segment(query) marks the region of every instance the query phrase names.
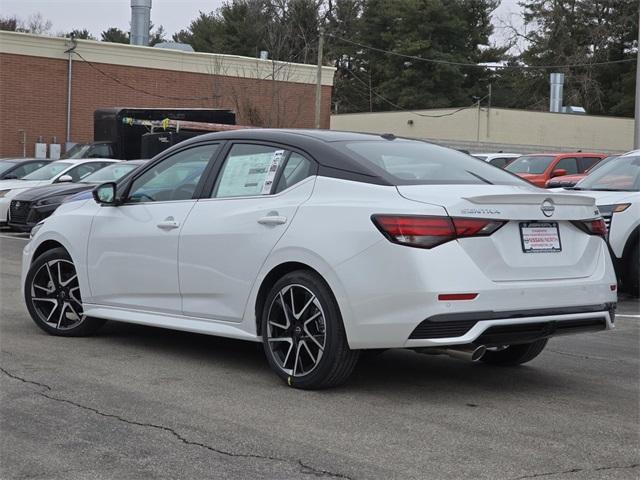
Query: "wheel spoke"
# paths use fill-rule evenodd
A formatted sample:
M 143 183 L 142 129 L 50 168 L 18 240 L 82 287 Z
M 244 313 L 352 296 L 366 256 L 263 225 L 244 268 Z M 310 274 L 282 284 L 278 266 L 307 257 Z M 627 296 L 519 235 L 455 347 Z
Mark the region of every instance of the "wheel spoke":
M 78 320 L 82 320 L 83 316 L 83 315 L 78 313 L 71 303 L 67 302 L 66 304 L 68 307 L 77 318 Z
M 301 343 L 298 343 L 296 350 L 295 358 L 294 363 L 293 370 L 293 374 L 295 377 L 300 355 Z
M 82 303 L 80 299 L 73 293 L 76 291 L 80 292 L 79 291 L 79 287 L 76 287 L 69 290 L 69 296 L 73 302 L 74 301 L 76 303 L 82 308 Z
M 284 312 L 286 323 L 286 325 L 282 328 L 286 329 L 290 328 L 291 324 L 291 323 L 288 312 L 287 311 L 287 307 L 284 300 L 284 297 L 281 290 L 281 292 L 279 292 L 279 297 L 282 308 Z
M 61 269 L 61 263 L 63 263 L 59 261 L 56 263 L 57 267 L 58 279 L 58 284 L 59 286 L 63 286 L 63 283 Z
M 268 341 L 271 342 L 287 342 L 292 344 L 293 343 L 293 339 L 289 337 L 278 337 L 276 338 L 269 338 Z
M 55 313 L 58 309 L 59 305 L 58 301 L 56 300 L 54 306 L 49 313 L 46 319 L 46 323 L 51 323 L 51 320 Z
M 68 303 L 66 302 L 65 301 L 60 309 L 60 313 L 58 318 L 57 327 L 59 329 L 60 329 L 62 325 L 62 321 L 64 317 Z
M 283 368 L 285 368 L 292 350 L 293 350 L 294 346 L 293 342 L 291 342 L 288 349 L 284 359 L 282 363 Z
M 74 280 L 77 278 L 77 274 L 75 272 L 69 279 L 64 282 L 60 282 L 60 285 L 64 287 L 68 285 Z
M 46 263 L 45 265 L 52 287 L 53 290 L 55 290 L 56 284 L 52 273 L 50 267 L 49 263 Z
M 51 288 L 45 287 L 43 287 L 34 283 L 33 286 L 35 290 L 36 288 L 50 294 L 54 292 L 55 292 L 55 288 L 53 285 Z
M 314 357 L 314 356 L 311 351 L 305 340 L 301 340 L 300 342 L 304 347 L 312 361 L 314 366 L 317 362 L 317 359 L 320 357 Z
M 296 314 L 294 309 L 294 316 L 296 319 L 300 319 L 300 318 L 306 310 L 311 303 L 316 299 L 315 295 L 312 295 L 310 299 L 304 306 L 301 311 Z

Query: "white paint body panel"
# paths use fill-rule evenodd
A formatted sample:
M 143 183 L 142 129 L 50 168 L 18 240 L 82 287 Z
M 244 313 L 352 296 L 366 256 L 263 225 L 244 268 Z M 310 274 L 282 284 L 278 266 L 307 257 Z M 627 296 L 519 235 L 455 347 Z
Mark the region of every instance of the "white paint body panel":
M 102 318 L 259 341 L 256 326 L 255 304 L 260 284 L 272 269 L 286 262 L 300 262 L 317 271 L 329 285 L 339 305 L 351 348 L 389 348 L 465 344 L 471 342 L 491 325 L 540 321 L 541 317 L 481 321 L 462 338 L 409 340 L 409 335 L 421 321 L 431 316 L 450 313 L 521 310 L 614 303 L 618 297 L 609 287 L 617 282 L 604 239 L 572 230 L 568 220 L 593 217 L 593 200 L 559 200 L 556 204 L 565 254 L 523 254 L 510 225 L 518 222 L 544 219 L 538 202 L 550 195 L 536 188 L 482 186 L 410 187 L 403 193 L 419 199 L 410 201 L 395 188 L 324 177 L 311 177 L 280 195 L 267 198 L 176 202 L 154 205 L 158 212 L 146 211 L 148 228 L 127 226 L 127 207 L 100 207 L 90 200 L 72 208 L 63 206 L 47 220 L 25 249 L 23 272 L 27 271 L 36 247 L 51 238 L 68 248 L 77 266 L 87 314 Z M 459 215 L 465 209 L 479 205 L 464 198 L 509 194 L 511 202 L 481 205 L 502 212 L 495 217 L 513 220 L 491 237 L 451 241 L 429 250 L 391 244 L 373 225 L 370 215 L 382 213 L 425 215 Z M 438 302 L 438 293 L 477 292 L 475 301 Z M 167 235 L 154 226 L 155 220 L 171 215 L 183 225 Z M 271 210 L 288 219 L 286 224 L 267 228 L 256 221 Z M 576 318 L 576 314 L 547 317 L 559 322 Z M 612 327 L 607 310 L 598 314 Z M 182 299 L 182 311 L 175 311 L 178 298 Z

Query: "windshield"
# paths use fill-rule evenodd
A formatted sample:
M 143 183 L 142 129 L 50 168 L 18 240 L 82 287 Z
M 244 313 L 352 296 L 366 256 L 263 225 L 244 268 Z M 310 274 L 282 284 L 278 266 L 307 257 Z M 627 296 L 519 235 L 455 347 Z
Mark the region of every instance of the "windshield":
M 596 171 L 591 173 L 576 185 L 575 189 L 585 190 L 640 191 L 640 156 L 627 156 L 623 157 L 619 157 L 608 162 Z
M 90 144 L 76 144 L 68 150 L 60 157 L 63 159 L 78 159 L 85 158 L 86 153 L 90 148 Z
M 393 141 L 372 141 L 350 142 L 342 144 L 347 153 L 357 161 L 379 168 L 391 175 L 401 184 L 486 184 L 509 185 L 530 185 L 519 178 L 471 156 L 454 150 L 419 141 L 403 140 L 398 139 Z
M 510 163 L 505 170 L 516 173 L 543 174 L 554 158 L 553 156 L 522 156 Z
M 2 174 L 10 169 L 15 166 L 17 162 L 4 161 L 0 161 L 0 174 Z
M 22 178 L 24 180 L 49 180 L 53 178 L 58 174 L 72 165 L 72 163 L 62 162 L 55 162 L 41 168 Z
M 86 177 L 82 181 L 82 183 L 101 183 L 115 181 L 137 168 L 140 164 L 129 164 L 122 162 L 124 163 L 117 163 L 106 167 Z

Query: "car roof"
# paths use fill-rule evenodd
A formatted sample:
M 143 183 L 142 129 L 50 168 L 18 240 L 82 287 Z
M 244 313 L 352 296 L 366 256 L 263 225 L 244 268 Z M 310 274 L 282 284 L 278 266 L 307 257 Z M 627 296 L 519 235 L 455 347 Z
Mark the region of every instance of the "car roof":
M 61 162 L 59 163 L 63 163 L 74 164 L 72 165 L 78 164 L 94 162 L 114 162 L 112 163 L 120 162 L 120 160 L 104 158 L 93 158 L 89 159 L 60 159 L 55 161 L 54 163 Z
M 354 141 L 368 141 L 379 140 L 390 134 L 361 133 L 330 130 L 300 129 L 251 128 L 247 129 L 242 129 L 211 133 L 197 136 L 187 142 L 199 140 L 226 140 L 245 139 L 284 142 L 296 140 L 300 140 L 304 138 L 325 142 Z
M 599 156 L 605 158 L 606 154 L 594 152 L 548 152 L 544 153 L 540 153 L 526 154 L 526 156 L 542 156 L 563 157 L 574 157 L 595 156 Z

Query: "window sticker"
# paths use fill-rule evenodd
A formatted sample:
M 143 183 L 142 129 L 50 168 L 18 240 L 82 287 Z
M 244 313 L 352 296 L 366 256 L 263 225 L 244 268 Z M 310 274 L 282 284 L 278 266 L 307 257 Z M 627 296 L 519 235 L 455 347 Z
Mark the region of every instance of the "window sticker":
M 271 191 L 272 185 L 280 164 L 284 155 L 284 150 L 278 150 L 273 153 L 271 162 L 266 176 L 264 182 L 261 193 L 263 195 L 268 195 Z

